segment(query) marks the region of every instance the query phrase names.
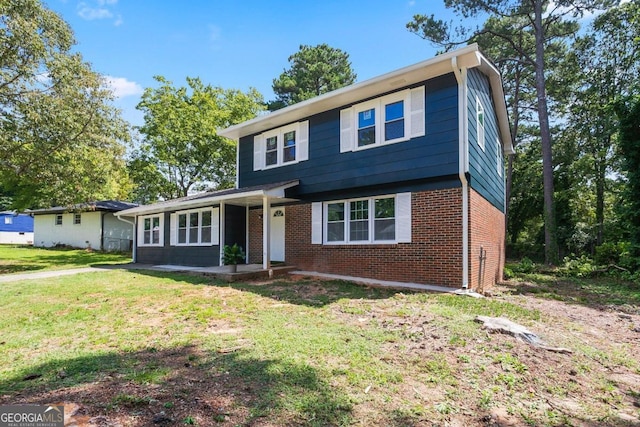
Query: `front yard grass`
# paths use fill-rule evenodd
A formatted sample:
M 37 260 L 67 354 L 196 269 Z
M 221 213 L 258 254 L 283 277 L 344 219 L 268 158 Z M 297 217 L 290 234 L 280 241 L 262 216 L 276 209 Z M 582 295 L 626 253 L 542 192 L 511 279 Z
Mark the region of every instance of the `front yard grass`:
M 0 245 L 0 274 L 22 273 L 49 270 L 57 270 L 77 268 L 101 264 L 119 264 L 131 262 L 130 254 L 117 253 L 94 251 L 83 249 L 60 249 L 38 248 L 22 245 Z
M 83 416 L 121 425 L 261 425 L 385 425 L 394 426 L 443 425 L 488 426 L 493 422 L 505 425 L 637 425 L 640 375 L 637 342 L 615 340 L 603 330 L 593 339 L 594 331 L 528 296 L 506 294 L 489 299 L 368 288 L 341 281 L 322 281 L 306 278 L 265 282 L 224 284 L 202 277 L 169 273 L 116 270 L 50 279 L 3 284 L 0 289 L 0 404 L 65 402 L 80 406 Z M 475 315 L 502 316 L 542 333 L 553 345 L 571 348 L 574 353 L 564 354 L 537 349 L 508 336 L 489 334 L 474 321 Z M 624 322 L 640 327 L 639 316 L 625 314 Z M 618 321 L 617 313 L 602 312 L 610 323 Z

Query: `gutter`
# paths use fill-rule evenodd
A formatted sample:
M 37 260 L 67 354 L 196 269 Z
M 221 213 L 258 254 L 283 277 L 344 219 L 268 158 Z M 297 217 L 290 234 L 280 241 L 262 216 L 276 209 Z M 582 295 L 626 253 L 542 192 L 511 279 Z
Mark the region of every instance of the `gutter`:
M 468 116 L 467 105 L 468 101 L 467 96 L 467 67 L 459 68 L 456 55 L 451 59 L 451 63 L 458 85 L 459 145 L 459 176 L 462 186 L 462 249 L 463 260 L 462 289 L 467 291 L 469 284 L 469 191 L 469 187 L 466 175 L 468 171 Z

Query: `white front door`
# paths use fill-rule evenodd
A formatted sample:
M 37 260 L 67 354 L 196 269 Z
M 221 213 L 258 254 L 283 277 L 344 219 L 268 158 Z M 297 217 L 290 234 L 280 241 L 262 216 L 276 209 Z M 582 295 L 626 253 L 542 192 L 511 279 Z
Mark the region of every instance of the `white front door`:
M 271 261 L 285 262 L 285 208 L 283 207 L 271 208 L 271 224 L 270 245 Z

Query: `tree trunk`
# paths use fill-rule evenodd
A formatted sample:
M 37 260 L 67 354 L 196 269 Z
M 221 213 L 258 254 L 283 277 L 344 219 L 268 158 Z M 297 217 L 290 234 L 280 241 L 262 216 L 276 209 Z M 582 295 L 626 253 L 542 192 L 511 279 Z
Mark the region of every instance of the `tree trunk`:
M 535 20 L 534 25 L 536 46 L 535 79 L 537 98 L 538 114 L 541 138 L 543 169 L 544 205 L 545 263 L 549 265 L 557 264 L 559 256 L 558 249 L 554 200 L 554 187 L 552 155 L 552 145 L 547 102 L 545 84 L 544 43 L 545 38 L 544 29 L 542 24 L 543 0 L 535 0 Z
M 605 192 L 606 170 L 606 153 L 603 158 L 598 158 L 603 151 L 604 150 L 600 150 L 600 153 L 596 153 L 596 157 L 594 167 L 595 173 L 596 195 L 596 224 L 597 228 L 596 235 L 596 245 L 598 246 L 603 243 L 604 226 L 604 202 Z M 610 136 L 605 143 L 604 147 L 608 147 L 610 144 Z

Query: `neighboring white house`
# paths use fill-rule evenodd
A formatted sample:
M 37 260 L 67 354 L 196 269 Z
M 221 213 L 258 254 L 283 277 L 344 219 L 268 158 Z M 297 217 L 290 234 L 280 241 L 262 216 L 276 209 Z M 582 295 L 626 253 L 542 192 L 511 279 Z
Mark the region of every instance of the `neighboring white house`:
M 55 207 L 30 211 L 34 216 L 34 246 L 41 247 L 51 247 L 62 245 L 80 248 L 89 248 L 108 251 L 130 251 L 133 241 L 133 224 L 116 219 L 114 213 L 137 206 L 136 204 L 118 201 L 101 201 L 77 205 L 72 209 L 68 207 Z
M 10 211 L 0 212 L 0 244 L 19 244 L 32 245 L 34 236 L 33 230 L 34 228 L 34 220 L 32 216 L 27 214 L 21 214 Z

